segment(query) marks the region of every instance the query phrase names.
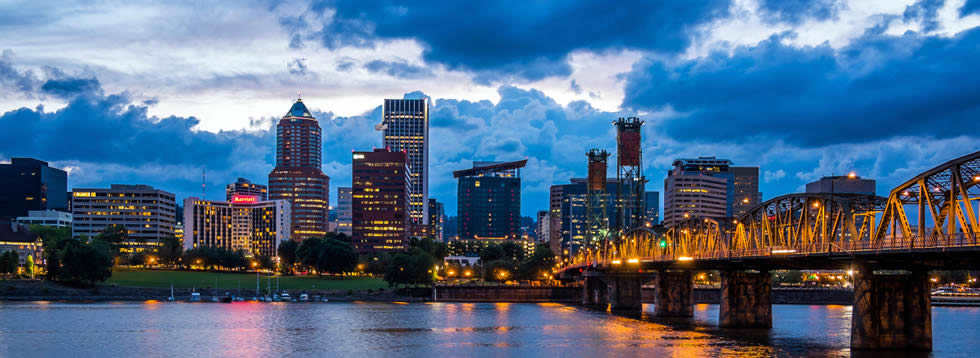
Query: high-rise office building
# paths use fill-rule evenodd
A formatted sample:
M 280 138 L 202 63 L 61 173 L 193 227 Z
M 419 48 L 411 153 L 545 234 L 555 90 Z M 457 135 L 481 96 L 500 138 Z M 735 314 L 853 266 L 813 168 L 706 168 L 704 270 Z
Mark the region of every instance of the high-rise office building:
M 550 215 L 550 211 L 546 210 L 541 210 L 543 211 L 538 211 L 536 219 L 536 225 L 535 229 L 536 241 L 542 243 L 548 243 L 550 247 L 550 221 L 551 223 Z
M 185 250 L 203 247 L 216 247 L 234 251 L 243 251 L 248 256 L 274 257 L 277 253 L 278 242 L 289 239 L 291 227 L 290 222 L 290 203 L 284 200 L 260 201 L 258 196 L 239 194 L 224 202 L 203 200 L 193 197 L 184 199 L 183 226 L 184 234 L 183 244 Z
M 352 187 L 337 187 L 338 202 L 336 210 L 337 232 L 350 236 L 352 235 L 351 227 L 352 227 Z
M 459 239 L 464 240 L 478 239 L 515 240 L 521 238 L 520 221 L 521 182 L 519 170 L 526 164 L 526 160 L 511 162 L 474 162 L 473 168 L 453 172 L 454 177 L 458 179 L 457 203 L 458 231 Z
M 435 199 L 431 198 L 428 199 L 429 211 L 428 213 L 429 217 L 429 232 L 436 241 L 445 241 L 444 232 L 444 226 L 445 218 L 443 204 Z
M 758 167 L 735 167 L 730 160 L 711 157 L 700 157 L 695 159 L 678 159 L 673 162 L 674 168 L 668 171 L 664 184 L 665 191 L 663 225 L 669 227 L 689 217 L 721 219 L 720 218 L 737 217 L 759 203 L 758 178 Z
M 11 219 L 27 215 L 29 211 L 60 210 L 58 211 L 68 211 L 67 180 L 67 173 L 62 170 L 50 167 L 47 162 L 30 158 L 12 158 L 10 164 L 0 164 L 0 218 Z
M 242 178 L 238 178 L 237 181 L 226 186 L 226 200 L 231 202 L 233 197 L 237 195 L 254 196 L 260 201 L 268 201 L 268 190 L 267 186 L 258 184 L 251 183 L 249 180 Z
M 759 167 L 739 167 L 733 166 L 729 168 L 733 174 L 733 189 L 734 193 L 731 216 L 736 218 L 740 217 L 761 202 L 761 197 L 759 191 Z
M 550 227 L 551 232 L 550 237 L 552 249 L 555 253 L 566 257 L 575 255 L 585 244 L 587 229 L 587 215 L 586 204 L 588 192 L 588 178 L 571 178 L 570 184 L 564 184 L 552 185 L 550 190 L 551 194 Z M 602 196 L 605 201 L 605 216 L 607 220 L 616 218 L 616 190 L 618 186 L 616 178 L 606 178 L 605 192 Z
M 427 224 L 428 196 L 429 130 L 429 105 L 427 97 L 422 99 L 385 99 L 383 109 L 383 122 L 379 128 L 383 130 L 383 143 L 385 147 L 394 152 L 404 151 L 408 156 L 408 162 L 411 175 L 410 211 L 411 219 L 414 224 L 423 225 Z
M 660 222 L 660 208 L 659 204 L 660 200 L 660 193 L 656 191 L 646 191 L 645 194 L 645 198 L 644 203 L 646 207 L 646 211 L 645 220 L 649 225 L 658 225 Z
M 411 171 L 408 166 L 408 155 L 401 151 L 394 152 L 383 149 L 376 149 L 370 152 L 352 152 L 352 240 L 354 248 L 360 253 L 367 253 L 389 251 L 400 251 L 407 248 L 410 231 L 409 200 Z
M 320 125 L 299 98 L 277 124 L 276 166 L 269 175 L 269 199 L 274 200 L 288 200 L 291 205 L 291 239 L 301 241 L 306 238 L 325 235 L 328 230 L 329 200 L 329 177 L 321 171 L 322 138 Z
M 683 220 L 691 217 L 704 218 L 722 218 L 731 216 L 729 204 L 734 196 L 732 173 L 730 171 L 731 161 L 726 159 L 717 159 L 713 157 L 700 157 L 696 159 L 678 159 L 673 162 L 674 168 L 669 171 L 664 183 L 665 195 L 663 226 L 670 227 Z
M 109 189 L 87 188 L 74 188 L 72 194 L 72 232 L 74 237 L 88 236 L 94 237 L 110 226 L 122 226 L 127 229 L 130 242 L 124 243 L 124 252 L 138 252 L 159 246 L 163 238 L 175 235 L 176 214 L 176 203 L 174 194 L 145 185 L 126 185 L 112 184 Z

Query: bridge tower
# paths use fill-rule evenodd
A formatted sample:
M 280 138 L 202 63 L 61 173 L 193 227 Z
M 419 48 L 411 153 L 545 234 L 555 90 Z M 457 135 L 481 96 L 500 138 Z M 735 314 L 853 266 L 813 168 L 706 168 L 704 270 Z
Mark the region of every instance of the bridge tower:
M 644 204 L 645 194 L 645 178 L 642 173 L 642 152 L 641 129 L 644 122 L 637 117 L 620 118 L 613 123 L 617 128 L 617 187 L 615 231 L 618 238 L 629 229 L 642 225 L 645 216 L 646 208 Z
M 594 250 L 602 247 L 609 233 L 609 220 L 607 214 L 606 205 L 608 196 L 606 189 L 607 158 L 611 155 L 606 150 L 592 149 L 587 153 L 588 159 L 588 171 L 586 205 L 586 241 L 585 246 Z

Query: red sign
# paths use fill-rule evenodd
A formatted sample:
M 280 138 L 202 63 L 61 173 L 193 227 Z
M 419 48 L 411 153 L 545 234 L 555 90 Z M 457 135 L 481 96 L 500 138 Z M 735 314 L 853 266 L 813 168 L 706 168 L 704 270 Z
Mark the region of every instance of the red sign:
M 249 195 L 234 195 L 231 202 L 234 204 L 251 204 L 259 202 L 257 196 Z

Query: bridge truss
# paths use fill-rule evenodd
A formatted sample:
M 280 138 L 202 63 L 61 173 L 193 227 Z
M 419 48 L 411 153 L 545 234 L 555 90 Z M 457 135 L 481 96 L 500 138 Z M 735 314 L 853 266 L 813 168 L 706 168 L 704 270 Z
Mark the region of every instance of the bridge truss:
M 739 218 L 687 218 L 662 233 L 645 227 L 635 228 L 623 234 L 618 243 L 574 257 L 570 266 L 619 264 L 637 262 L 733 259 L 771 256 L 828 255 L 922 249 L 941 249 L 980 246 L 980 153 L 976 152 L 950 161 L 918 175 L 891 191 L 888 198 L 870 195 L 809 193 L 784 195 L 761 203 Z

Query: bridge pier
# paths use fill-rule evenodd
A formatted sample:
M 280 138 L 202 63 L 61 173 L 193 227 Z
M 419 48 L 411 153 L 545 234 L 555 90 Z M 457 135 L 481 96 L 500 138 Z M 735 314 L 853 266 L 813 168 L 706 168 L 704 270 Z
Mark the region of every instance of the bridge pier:
M 676 271 L 660 270 L 657 275 L 655 283 L 655 290 L 654 317 L 693 317 L 693 283 L 691 271 Z
M 584 279 L 582 299 L 582 305 L 588 307 L 605 309 L 609 302 L 608 295 L 609 290 L 605 282 L 596 277 L 590 277 L 586 276 Z
M 727 328 L 772 328 L 771 277 L 767 271 L 756 272 L 740 271 L 721 271 L 721 300 L 719 308 L 719 326 Z
M 851 340 L 851 348 L 855 350 L 909 350 L 932 351 L 931 305 L 930 286 L 927 272 L 923 270 L 914 271 L 908 274 L 875 274 L 871 268 L 863 267 L 854 273 L 854 285 L 855 291 L 852 317 Z
M 614 277 L 608 280 L 608 291 L 609 289 L 608 300 L 612 311 L 642 311 L 642 293 L 641 287 L 644 280 L 638 277 Z

